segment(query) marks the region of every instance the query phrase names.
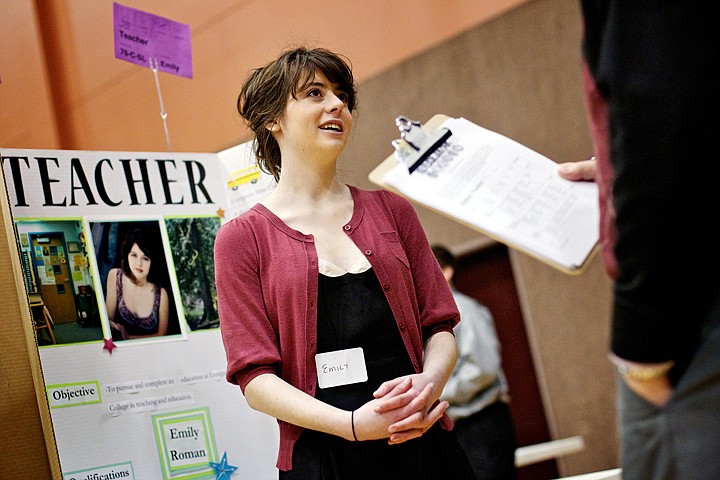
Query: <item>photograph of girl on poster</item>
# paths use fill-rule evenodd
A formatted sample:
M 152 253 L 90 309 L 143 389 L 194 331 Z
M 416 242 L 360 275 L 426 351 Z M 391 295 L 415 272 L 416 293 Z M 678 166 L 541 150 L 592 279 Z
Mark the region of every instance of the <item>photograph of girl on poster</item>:
M 113 341 L 153 338 L 180 333 L 179 322 L 171 287 L 166 255 L 163 245 L 159 222 L 155 221 L 133 222 L 91 222 L 90 226 L 101 280 L 104 289 L 106 310 Z

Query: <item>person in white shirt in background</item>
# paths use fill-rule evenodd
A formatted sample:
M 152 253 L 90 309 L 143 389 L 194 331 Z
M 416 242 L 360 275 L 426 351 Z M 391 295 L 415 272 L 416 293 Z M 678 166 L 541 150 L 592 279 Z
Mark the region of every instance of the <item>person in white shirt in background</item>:
M 515 431 L 508 405 L 510 399 L 507 382 L 501 366 L 501 350 L 495 329 L 493 316 L 488 309 L 473 298 L 458 291 L 452 281 L 456 266 L 456 259 L 448 249 L 435 244 L 432 249 L 449 284 L 462 320 L 454 329 L 458 351 L 458 361 L 441 395 L 441 399 L 449 402 L 447 413 L 455 423 L 454 429 L 459 442 L 467 454 L 478 480 L 516 480 L 515 457 L 516 442 Z

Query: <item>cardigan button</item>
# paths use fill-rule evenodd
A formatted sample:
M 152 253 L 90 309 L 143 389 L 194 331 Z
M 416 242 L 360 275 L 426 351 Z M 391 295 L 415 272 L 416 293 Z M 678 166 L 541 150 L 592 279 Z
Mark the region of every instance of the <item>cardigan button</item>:
M 370 256 L 372 255 L 372 251 L 368 249 L 367 251 L 366 249 L 364 253 L 366 254 L 366 256 Z
M 388 283 L 384 283 L 383 282 L 382 287 L 384 290 L 388 290 L 390 289 L 390 285 Z
M 350 231 L 352 227 L 348 224 L 347 224 L 345 225 L 344 225 L 343 229 L 346 231 Z

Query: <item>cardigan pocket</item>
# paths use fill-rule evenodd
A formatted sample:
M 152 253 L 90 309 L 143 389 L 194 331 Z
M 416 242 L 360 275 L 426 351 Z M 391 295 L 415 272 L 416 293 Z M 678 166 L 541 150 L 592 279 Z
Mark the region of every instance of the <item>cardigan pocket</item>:
M 389 249 L 394 255 L 406 268 L 410 269 L 410 263 L 408 259 L 403 245 L 397 232 L 393 231 L 387 232 L 380 232 L 382 238 Z

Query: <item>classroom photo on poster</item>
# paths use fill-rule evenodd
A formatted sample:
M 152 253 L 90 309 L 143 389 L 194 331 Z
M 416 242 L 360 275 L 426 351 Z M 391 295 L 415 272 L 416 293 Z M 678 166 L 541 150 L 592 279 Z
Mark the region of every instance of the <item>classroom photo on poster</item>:
M 107 325 L 113 341 L 138 340 L 149 340 L 180 335 L 184 335 L 184 321 L 176 305 L 177 294 L 174 285 L 174 271 L 169 267 L 164 230 L 159 220 L 138 221 L 89 221 L 89 227 L 99 281 L 102 288 Z
M 103 340 L 103 335 L 93 277 L 91 273 L 84 241 L 83 221 L 79 218 L 60 220 L 19 220 L 15 222 L 17 234 L 20 239 L 20 255 L 23 275 L 39 346 L 71 344 Z

